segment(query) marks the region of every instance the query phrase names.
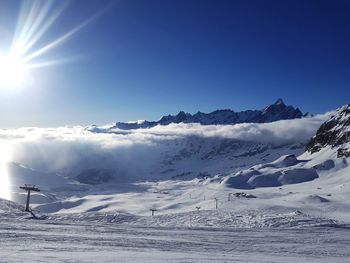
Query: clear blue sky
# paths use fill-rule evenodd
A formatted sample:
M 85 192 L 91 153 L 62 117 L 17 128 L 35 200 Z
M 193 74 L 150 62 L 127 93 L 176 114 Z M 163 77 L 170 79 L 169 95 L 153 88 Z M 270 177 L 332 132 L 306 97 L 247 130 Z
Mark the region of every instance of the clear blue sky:
M 63 44 L 53 50 L 41 59 L 74 58 L 74 62 L 32 70 L 31 75 L 32 81 L 30 85 L 10 91 L 0 91 L 0 127 L 43 126 L 101 124 L 119 121 L 142 119 L 155 120 L 165 114 L 174 114 L 181 110 L 193 113 L 199 110 L 207 112 L 217 109 L 230 108 L 234 110 L 259 109 L 281 97 L 287 103 L 300 107 L 304 112 L 321 113 L 350 102 L 350 1 L 294 0 L 289 1 L 251 0 L 234 1 L 204 0 L 122 0 L 118 1 L 76 0 L 71 3 L 37 46 L 65 33 L 113 1 L 113 6 Z M 0 0 L 0 50 L 6 46 L 14 31 L 20 1 L 10 0 Z

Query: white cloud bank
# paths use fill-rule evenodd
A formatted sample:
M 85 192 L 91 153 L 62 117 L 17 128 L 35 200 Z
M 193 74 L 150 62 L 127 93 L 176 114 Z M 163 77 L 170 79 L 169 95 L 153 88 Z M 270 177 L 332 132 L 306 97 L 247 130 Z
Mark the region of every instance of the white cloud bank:
M 128 131 L 116 130 L 108 130 L 110 133 L 93 133 L 82 127 L 36 128 L 23 128 L 11 130 L 0 130 L 0 150 L 3 161 L 6 155 L 6 161 L 12 161 L 26 164 L 34 168 L 69 173 L 79 172 L 82 167 L 91 168 L 109 168 L 125 170 L 132 166 L 136 171 L 159 162 L 160 154 L 170 150 L 176 147 L 174 142 L 192 136 L 211 139 L 217 138 L 219 142 L 222 138 L 255 142 L 270 143 L 277 145 L 293 143 L 305 143 L 313 136 L 320 125 L 328 118 L 329 114 L 308 118 L 279 121 L 271 123 L 259 124 L 215 125 L 205 126 L 198 124 L 173 124 L 166 126 L 158 126 L 148 129 L 141 129 Z

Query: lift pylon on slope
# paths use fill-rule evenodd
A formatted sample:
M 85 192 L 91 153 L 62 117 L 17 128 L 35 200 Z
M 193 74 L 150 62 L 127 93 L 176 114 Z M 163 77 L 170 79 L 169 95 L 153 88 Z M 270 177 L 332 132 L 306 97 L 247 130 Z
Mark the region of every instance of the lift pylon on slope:
M 19 188 L 27 191 L 27 198 L 25 211 L 30 212 L 31 212 L 29 205 L 30 203 L 30 195 L 31 191 L 38 192 L 40 192 L 40 189 L 36 187 L 34 186 L 36 185 L 26 184 L 24 185 L 26 186 L 22 186 Z

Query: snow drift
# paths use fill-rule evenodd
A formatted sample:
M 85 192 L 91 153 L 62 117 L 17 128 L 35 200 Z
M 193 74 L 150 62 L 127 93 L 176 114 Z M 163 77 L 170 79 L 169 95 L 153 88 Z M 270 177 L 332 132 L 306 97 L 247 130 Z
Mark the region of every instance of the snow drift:
M 234 188 L 245 189 L 252 189 L 258 187 L 272 187 L 281 186 L 287 184 L 292 184 L 301 183 L 313 180 L 319 177 L 317 173 L 315 168 L 311 167 L 311 168 L 303 166 L 306 161 L 299 160 L 293 155 L 282 156 L 282 157 L 275 161 L 267 164 L 254 166 L 246 170 L 243 170 L 232 176 L 226 178 L 224 181 L 227 185 Z

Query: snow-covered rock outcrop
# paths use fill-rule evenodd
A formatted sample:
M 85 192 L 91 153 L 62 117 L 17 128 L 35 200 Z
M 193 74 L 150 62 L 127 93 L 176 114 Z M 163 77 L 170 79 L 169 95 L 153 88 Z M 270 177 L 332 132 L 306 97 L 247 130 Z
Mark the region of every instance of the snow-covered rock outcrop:
M 331 118 L 321 125 L 316 134 L 310 141 L 305 149 L 312 154 L 313 153 L 318 152 L 322 149 L 328 146 L 335 150 L 337 153 L 337 157 L 350 157 L 350 104 L 344 106 L 337 110 L 335 114 Z
M 304 167 L 305 161 L 298 160 L 295 155 L 287 155 L 281 157 L 275 161 L 270 163 L 256 165 L 248 169 L 240 171 L 232 176 L 227 177 L 224 181 L 227 185 L 234 188 L 245 189 L 251 189 L 259 187 L 267 187 L 280 186 L 286 184 L 293 184 L 300 183 L 313 180 L 319 177 L 315 168 L 311 167 Z
M 345 105 L 339 109 L 326 121 L 322 124 L 316 133 L 307 144 L 305 153 L 298 157 L 291 155 L 283 156 L 271 163 L 256 165 L 248 169 L 240 171 L 225 178 L 223 182 L 227 185 L 233 188 L 244 189 L 251 189 L 261 187 L 272 187 L 290 184 L 302 183 L 316 179 L 322 174 L 327 174 L 344 169 L 348 166 L 347 158 L 350 157 L 350 105 Z

